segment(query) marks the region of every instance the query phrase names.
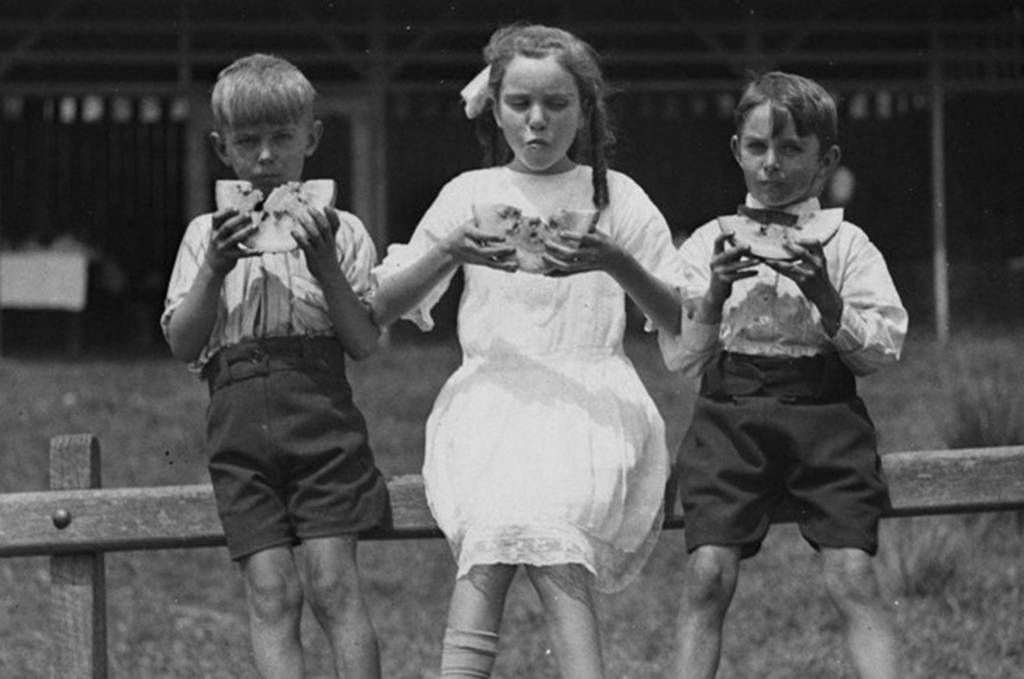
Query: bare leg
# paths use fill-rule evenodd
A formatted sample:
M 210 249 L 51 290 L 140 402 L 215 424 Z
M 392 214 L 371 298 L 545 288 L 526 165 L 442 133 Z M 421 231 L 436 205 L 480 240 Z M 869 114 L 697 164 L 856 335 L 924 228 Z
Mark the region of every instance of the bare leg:
M 680 612 L 677 619 L 676 654 L 670 676 L 676 679 L 713 679 L 717 673 L 721 654 L 723 624 L 738 582 L 739 560 L 739 550 L 733 547 L 703 546 L 697 548 L 688 558 Z
M 356 537 L 331 537 L 311 540 L 305 543 L 304 558 L 307 592 L 312 610 L 326 635 L 332 650 L 336 677 L 350 679 L 379 679 L 381 675 L 380 657 L 377 639 L 361 590 L 356 557 Z
M 304 666 L 300 635 L 300 627 L 303 597 L 301 585 L 291 550 L 283 546 L 258 552 L 243 560 L 240 564 L 246 588 L 251 637 L 256 667 L 262 679 L 304 679 Z
M 445 679 L 470 678 L 476 679 L 489 677 L 497 654 L 497 643 L 506 597 L 517 568 L 513 565 L 497 564 L 473 567 L 467 575 L 456 580 L 450 605 L 442 659 L 442 675 Z
M 600 679 L 604 676 L 598 624 L 591 591 L 588 572 L 580 565 L 568 564 L 549 567 L 528 567 L 527 571 L 543 604 L 548 628 L 563 677 L 567 679 Z
M 844 619 L 846 640 L 859 679 L 895 679 L 899 676 L 900 664 L 893 613 L 882 596 L 870 555 L 860 549 L 832 549 L 822 548 L 826 589 Z

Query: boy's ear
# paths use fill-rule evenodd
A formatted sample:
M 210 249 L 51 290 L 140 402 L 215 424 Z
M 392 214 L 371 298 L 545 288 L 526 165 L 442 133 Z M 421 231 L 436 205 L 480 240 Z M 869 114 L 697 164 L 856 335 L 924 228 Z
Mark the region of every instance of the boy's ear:
M 738 136 L 734 134 L 730 140 L 730 149 L 737 163 L 740 163 L 740 144 Z
M 323 134 L 323 125 L 321 120 L 314 120 L 310 126 L 308 131 L 306 151 L 305 155 L 308 157 L 312 155 L 317 149 Z
M 839 164 L 841 157 L 841 151 L 839 145 L 833 145 L 820 157 L 821 172 L 825 175 L 831 174 Z
M 226 142 L 217 131 L 209 133 L 209 141 L 218 158 L 226 165 L 230 166 L 230 161 L 227 154 Z

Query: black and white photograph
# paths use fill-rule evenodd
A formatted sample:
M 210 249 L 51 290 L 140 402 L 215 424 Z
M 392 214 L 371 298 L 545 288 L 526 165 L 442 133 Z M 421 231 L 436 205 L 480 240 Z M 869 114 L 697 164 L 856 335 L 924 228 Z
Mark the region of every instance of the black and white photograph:
M 4 0 L 0 5 L 0 679 L 1024 679 L 1024 0 Z

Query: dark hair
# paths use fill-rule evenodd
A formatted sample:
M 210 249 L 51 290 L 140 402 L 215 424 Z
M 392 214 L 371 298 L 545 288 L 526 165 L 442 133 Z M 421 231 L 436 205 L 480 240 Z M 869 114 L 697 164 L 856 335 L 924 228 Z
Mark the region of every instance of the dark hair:
M 598 54 L 589 44 L 563 29 L 540 25 L 514 24 L 496 30 L 482 53 L 490 69 L 491 106 L 499 98 L 501 85 L 508 65 L 516 56 L 539 59 L 554 55 L 558 62 L 575 80 L 580 96 L 584 125 L 568 152 L 568 156 L 576 162 L 589 162 L 593 168 L 593 203 L 599 209 L 606 207 L 609 201 L 607 178 L 609 148 L 615 143 L 615 136 L 605 100 L 610 92 L 601 71 Z M 512 160 L 512 152 L 492 116 L 486 112 L 478 117 L 478 135 L 484 148 L 484 163 L 489 166 L 502 165 Z
M 241 127 L 264 123 L 299 123 L 312 118 L 316 92 L 312 85 L 299 69 L 289 62 L 276 56 L 257 53 L 238 59 L 220 72 L 211 96 L 211 104 L 215 125 L 220 130 L 229 127 Z
M 816 135 L 820 143 L 820 153 L 824 154 L 838 142 L 837 108 L 834 99 L 822 86 L 810 79 L 795 74 L 773 71 L 755 77 L 745 88 L 734 112 L 735 130 L 740 133 L 750 112 L 767 102 L 771 108 L 772 136 L 780 134 L 788 120 L 792 119 L 797 134 L 802 137 Z

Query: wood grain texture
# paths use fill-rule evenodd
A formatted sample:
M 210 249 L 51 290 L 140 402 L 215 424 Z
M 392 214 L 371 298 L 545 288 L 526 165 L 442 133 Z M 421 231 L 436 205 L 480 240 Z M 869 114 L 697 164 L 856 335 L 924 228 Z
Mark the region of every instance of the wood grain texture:
M 16 556 L 217 546 L 225 544 L 210 485 L 113 489 L 76 489 L 0 495 L 0 556 Z M 891 503 L 886 516 L 907 516 L 1017 509 L 1024 508 L 1024 445 L 998 448 L 926 451 L 893 453 L 883 456 L 883 466 L 890 485 Z M 365 539 L 398 539 L 441 537 L 424 498 L 422 479 L 417 474 L 391 478 L 388 483 L 393 509 L 393 527 L 368 533 Z M 666 498 L 666 528 L 683 528 L 684 520 L 672 484 Z M 797 516 L 791 504 L 782 506 L 775 522 L 793 521 Z M 71 514 L 68 527 L 58 530 L 52 518 L 59 509 Z
M 107 653 L 105 554 L 90 549 L 93 553 L 57 554 L 50 559 L 50 631 L 52 635 L 51 678 L 56 679 L 106 679 L 108 670 Z M 98 489 L 101 483 L 99 442 L 91 435 L 58 436 L 51 441 L 50 458 L 50 485 L 57 492 L 101 492 L 81 489 Z M 23 516 L 0 519 L 0 524 L 19 523 Z

